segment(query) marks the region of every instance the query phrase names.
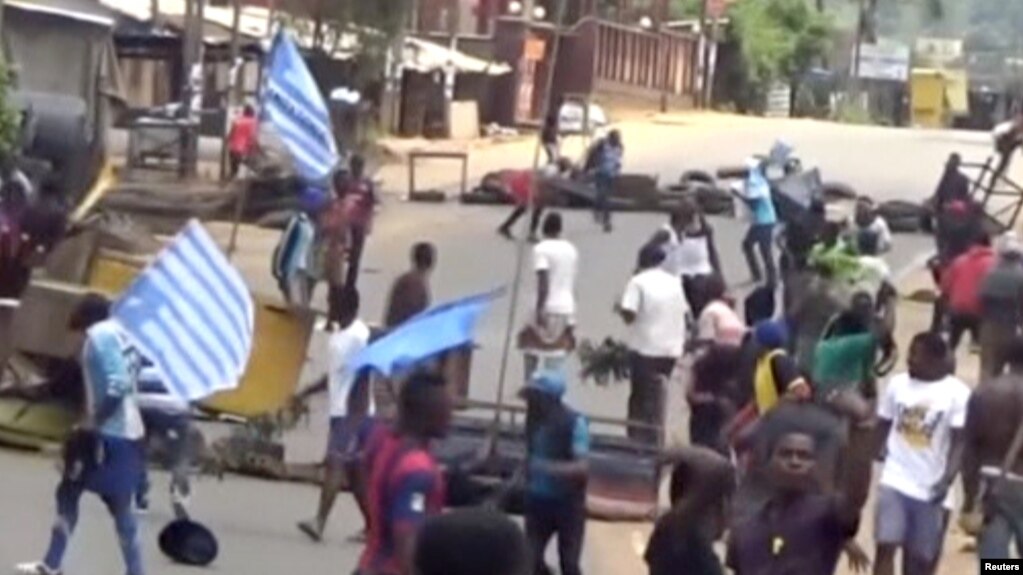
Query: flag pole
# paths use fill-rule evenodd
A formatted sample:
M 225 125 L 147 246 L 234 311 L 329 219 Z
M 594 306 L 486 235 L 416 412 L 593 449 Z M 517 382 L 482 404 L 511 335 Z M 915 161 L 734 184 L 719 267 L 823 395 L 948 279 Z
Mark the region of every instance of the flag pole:
M 524 235 L 517 240 L 515 276 L 513 280 L 503 344 L 498 383 L 495 402 L 495 412 L 491 427 L 492 439 L 498 437 L 504 406 L 511 346 L 521 289 L 523 265 L 528 245 L 528 238 Z M 551 50 L 551 59 L 546 78 L 547 92 L 542 102 L 541 121 L 545 121 L 552 107 L 555 71 L 560 50 L 562 30 L 566 11 L 567 0 L 559 0 L 557 15 L 555 22 L 554 40 Z M 534 209 L 539 191 L 538 181 L 535 175 L 539 167 L 541 152 L 541 140 L 537 139 L 534 150 L 532 187 L 527 207 L 530 212 Z M 490 440 L 491 451 L 496 450 L 496 441 Z M 525 13 L 524 17 L 529 18 L 532 13 Z

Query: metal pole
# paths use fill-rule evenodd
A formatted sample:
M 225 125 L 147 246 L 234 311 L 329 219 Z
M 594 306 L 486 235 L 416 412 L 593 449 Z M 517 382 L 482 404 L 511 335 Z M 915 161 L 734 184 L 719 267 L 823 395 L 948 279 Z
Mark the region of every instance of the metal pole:
M 238 78 L 241 72 L 241 67 L 238 62 L 240 55 L 240 34 L 241 0 L 232 0 L 233 12 L 229 61 L 229 71 L 228 84 L 222 98 L 224 121 L 220 159 L 220 178 L 222 182 L 227 180 L 228 148 L 228 136 L 230 132 L 232 113 L 237 103 L 237 88 Z
M 445 70 L 444 86 L 445 100 L 445 122 L 449 137 L 454 133 L 452 123 L 453 117 L 452 110 L 454 98 L 456 79 L 456 71 L 454 63 L 454 54 L 458 49 L 458 41 L 460 21 L 460 0 L 448 0 L 448 27 L 450 36 L 449 41 L 449 55 Z
M 511 293 L 503 345 L 495 404 L 496 408 L 491 431 L 496 435 L 501 422 L 507 378 L 510 352 L 521 289 L 523 264 L 529 244 L 526 236 L 522 235 L 517 242 L 515 272 Z M 547 76 L 547 92 L 543 102 L 541 118 L 546 118 L 553 104 L 553 84 L 556 66 L 560 50 L 562 32 L 566 9 L 567 0 L 559 0 L 558 12 L 556 20 L 554 41 L 551 51 L 551 60 Z M 537 139 L 534 150 L 533 167 L 534 174 L 538 170 L 541 156 L 541 142 Z M 531 213 L 537 198 L 538 191 L 537 180 L 534 176 L 528 209 Z M 530 219 L 525 217 L 524 222 Z

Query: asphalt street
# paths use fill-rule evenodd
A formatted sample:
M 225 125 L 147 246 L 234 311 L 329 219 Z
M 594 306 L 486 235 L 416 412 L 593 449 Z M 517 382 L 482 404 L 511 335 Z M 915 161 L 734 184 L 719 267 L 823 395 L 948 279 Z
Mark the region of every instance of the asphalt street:
M 826 173 L 880 197 L 923 198 L 932 191 L 945 155 L 962 147 L 982 153 L 983 138 L 970 134 L 882 130 L 799 122 L 765 122 L 749 128 L 723 128 L 724 134 L 678 125 L 643 128 L 648 132 L 626 130 L 627 170 L 661 173 L 663 179 L 676 177 L 683 168 L 720 166 L 765 148 L 784 131 L 807 162 L 822 165 Z M 358 527 L 354 507 L 345 499 L 338 504 L 325 544 L 311 544 L 293 526 L 313 512 L 317 498 L 313 488 L 229 476 L 222 483 L 210 478 L 199 482 L 193 506 L 197 516 L 219 535 L 222 555 L 211 571 L 233 575 L 311 573 L 351 573 L 360 548 L 343 540 Z M 379 320 L 390 281 L 407 267 L 409 247 L 418 240 L 436 243 L 440 261 L 432 284 L 435 302 L 513 284 L 519 247 L 494 233 L 507 208 L 407 204 L 390 196 L 380 215 L 375 234 L 370 238 L 360 288 L 367 320 Z M 577 286 L 579 333 L 584 338 L 622 337 L 626 331 L 612 309 L 633 268 L 637 249 L 665 219 L 653 214 L 616 214 L 613 234 L 601 233 L 587 212 L 566 213 L 566 236 L 578 246 L 582 258 Z M 0 570 L 18 561 L 36 559 L 42 553 L 52 519 L 52 491 L 57 479 L 52 460 L 33 455 L 0 451 Z M 500 372 L 502 347 L 509 325 L 519 327 L 533 305 L 534 285 L 527 252 L 523 260 L 521 292 L 517 308 L 510 314 L 510 294 L 496 301 L 480 327 L 473 365 L 472 398 L 494 400 Z M 87 498 L 79 529 L 67 558 L 67 575 L 108 575 L 122 570 L 109 517 L 98 502 Z M 273 293 L 267 262 L 276 236 L 262 231 L 244 230 L 238 262 L 254 290 Z M 598 575 L 624 573 L 610 556 L 631 552 L 627 534 L 605 525 L 593 524 L 584 569 Z M 599 387 L 573 380 L 568 401 L 584 412 L 623 418 L 628 386 Z M 727 280 L 742 283 L 748 276 L 739 248 L 744 226 L 735 220 L 713 218 Z M 325 415 L 318 405 L 311 426 L 297 429 L 287 437 L 288 460 L 313 461 L 323 453 Z M 155 534 L 168 519 L 167 502 L 156 493 L 153 512 L 144 520 L 146 551 L 151 574 L 174 575 L 195 572 L 168 564 L 156 549 Z M 895 271 L 912 266 L 931 247 L 931 238 L 898 235 L 888 262 Z M 310 348 L 310 364 L 303 379 L 307 382 L 322 372 L 322 335 Z M 513 352 L 507 375 L 507 397 L 512 396 L 521 383 L 522 363 Z M 680 421 L 685 408 L 676 390 L 670 408 Z M 166 478 L 157 476 L 158 489 Z

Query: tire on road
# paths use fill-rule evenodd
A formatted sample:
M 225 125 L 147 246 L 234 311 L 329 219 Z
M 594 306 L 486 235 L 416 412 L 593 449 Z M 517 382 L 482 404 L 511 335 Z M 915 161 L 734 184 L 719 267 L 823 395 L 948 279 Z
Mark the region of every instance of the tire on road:
M 900 200 L 892 200 L 880 204 L 877 209 L 877 213 L 886 220 L 892 232 L 913 233 L 918 232 L 924 229 L 926 220 L 931 216 L 928 208 L 917 203 Z
M 718 179 L 745 179 L 748 175 L 749 171 L 747 167 L 743 165 L 744 166 L 727 166 L 718 169 L 716 173 Z
M 825 202 L 844 201 L 853 200 L 857 199 L 858 195 L 854 188 L 847 184 L 839 182 L 826 182 L 821 185 L 820 195 Z
M 690 197 L 694 198 L 699 207 L 705 214 L 712 215 L 717 215 L 734 216 L 735 212 L 735 203 L 732 194 L 728 191 L 715 186 L 704 184 L 695 184 L 690 187 Z
M 689 170 L 682 173 L 679 180 L 679 183 L 684 186 L 696 184 L 704 184 L 712 186 L 716 186 L 716 178 L 711 174 L 705 171 L 699 170 Z

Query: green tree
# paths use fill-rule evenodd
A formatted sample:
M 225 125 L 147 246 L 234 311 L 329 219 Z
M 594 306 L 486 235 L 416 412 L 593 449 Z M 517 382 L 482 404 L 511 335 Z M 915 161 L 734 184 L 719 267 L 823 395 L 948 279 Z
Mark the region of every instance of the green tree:
M 9 102 L 9 95 L 13 87 L 13 76 L 0 58 L 0 159 L 6 159 L 10 157 L 17 151 L 18 141 L 20 137 L 20 115 Z
M 740 0 L 729 10 L 732 23 L 730 32 L 740 48 L 743 69 L 742 78 L 744 101 L 738 102 L 741 109 L 761 110 L 766 94 L 772 83 L 779 81 L 793 83 L 816 62 L 829 53 L 831 47 L 832 21 L 806 0 Z

